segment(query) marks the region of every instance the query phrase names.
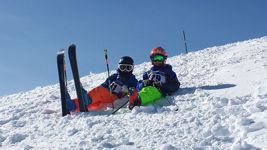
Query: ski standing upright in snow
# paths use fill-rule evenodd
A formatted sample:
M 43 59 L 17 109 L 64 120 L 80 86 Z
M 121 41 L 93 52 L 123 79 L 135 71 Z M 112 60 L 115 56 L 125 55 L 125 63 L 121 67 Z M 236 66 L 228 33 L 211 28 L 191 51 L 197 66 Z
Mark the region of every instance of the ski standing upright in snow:
M 64 116 L 68 114 L 70 114 L 70 112 L 68 112 L 67 107 L 67 98 L 69 98 L 69 95 L 67 89 L 67 82 L 66 69 L 64 55 L 64 51 L 63 49 L 61 50 L 57 53 L 57 58 L 58 72 L 59 78 L 60 90 L 61 96 L 62 112 L 62 116 Z
M 64 50 L 60 50 L 57 54 L 57 59 L 58 71 L 60 88 L 61 98 L 62 112 L 62 116 L 64 116 L 70 113 L 67 108 L 67 99 L 70 99 L 70 95 L 68 93 L 67 83 L 66 68 L 65 59 Z M 86 94 L 87 93 L 83 91 L 83 88 L 80 81 L 80 77 L 79 75 L 77 62 L 76 53 L 76 46 L 73 44 L 69 46 L 68 51 L 69 59 L 71 67 L 75 85 L 76 93 L 78 98 L 79 106 L 81 112 L 86 112 L 88 111 L 86 106 L 84 102 Z
M 73 43 L 72 45 L 70 45 L 68 50 L 69 58 L 71 66 L 73 76 L 75 85 L 76 92 L 79 103 L 79 108 L 81 112 L 87 112 L 88 110 L 85 104 L 86 97 L 85 93 L 88 94 L 85 92 L 83 92 L 83 88 L 81 84 L 80 79 L 78 68 L 76 54 L 76 47 Z

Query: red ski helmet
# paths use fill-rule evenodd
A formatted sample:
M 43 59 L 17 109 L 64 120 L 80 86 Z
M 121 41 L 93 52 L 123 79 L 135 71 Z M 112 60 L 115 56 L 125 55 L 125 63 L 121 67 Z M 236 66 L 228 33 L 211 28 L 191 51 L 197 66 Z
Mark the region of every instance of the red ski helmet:
M 153 65 L 153 61 L 152 60 L 155 55 L 162 55 L 164 58 L 164 63 L 165 65 L 168 55 L 166 51 L 166 50 L 161 47 L 156 47 L 152 49 L 150 53 L 150 58 Z

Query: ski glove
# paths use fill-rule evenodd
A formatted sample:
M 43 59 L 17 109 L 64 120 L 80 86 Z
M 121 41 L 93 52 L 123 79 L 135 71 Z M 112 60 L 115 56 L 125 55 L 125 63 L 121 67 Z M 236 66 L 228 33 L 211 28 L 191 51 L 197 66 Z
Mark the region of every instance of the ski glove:
M 154 86 L 159 89 L 161 89 L 162 85 L 163 84 L 159 81 L 155 81 L 153 82 L 153 86 Z
M 118 94 L 120 91 L 121 93 L 122 85 L 120 82 L 113 81 L 115 82 L 112 82 L 109 86 L 110 89 L 113 94 Z
M 129 94 L 127 93 L 129 93 L 129 89 L 128 89 L 127 85 L 123 85 L 121 91 L 123 93 Z
M 152 86 L 153 85 L 153 81 L 151 80 L 143 80 L 142 83 L 143 87 L 150 86 Z
M 128 87 L 125 85 L 123 85 L 120 92 L 117 94 L 115 94 L 119 97 L 117 98 L 122 98 L 126 96 L 127 94 L 128 96 L 129 91 Z
M 159 81 L 147 80 L 143 80 L 142 83 L 143 83 L 143 87 L 150 86 L 155 86 L 155 87 L 160 89 L 162 87 L 162 83 Z

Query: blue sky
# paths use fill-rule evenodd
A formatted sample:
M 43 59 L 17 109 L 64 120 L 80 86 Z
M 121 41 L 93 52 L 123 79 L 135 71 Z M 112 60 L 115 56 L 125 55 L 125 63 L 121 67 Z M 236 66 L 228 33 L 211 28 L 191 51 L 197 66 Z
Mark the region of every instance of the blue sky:
M 150 49 L 156 46 L 161 46 L 165 48 L 170 56 L 178 55 L 184 52 L 184 47 L 182 31 L 185 30 L 187 37 L 187 42 L 189 51 L 194 51 L 213 46 L 265 36 L 267 35 L 267 23 L 266 19 L 267 9 L 267 1 L 261 0 L 226 0 L 222 1 L 216 0 L 205 0 L 201 1 L 187 0 L 23 0 L 1 0 L 0 3 L 0 53 L 0 68 L 1 72 L 0 77 L 0 96 L 6 95 L 22 91 L 27 91 L 39 86 L 44 86 L 58 83 L 58 78 L 56 64 L 56 54 L 58 50 L 62 48 L 67 49 L 68 45 L 75 43 L 77 46 L 80 75 L 84 76 L 91 72 L 96 73 L 106 71 L 103 53 L 103 49 L 107 48 L 109 53 L 110 68 L 115 69 L 118 61 L 121 56 L 128 55 L 133 57 L 136 64 L 149 61 L 149 53 Z M 68 79 L 72 79 L 70 74 Z

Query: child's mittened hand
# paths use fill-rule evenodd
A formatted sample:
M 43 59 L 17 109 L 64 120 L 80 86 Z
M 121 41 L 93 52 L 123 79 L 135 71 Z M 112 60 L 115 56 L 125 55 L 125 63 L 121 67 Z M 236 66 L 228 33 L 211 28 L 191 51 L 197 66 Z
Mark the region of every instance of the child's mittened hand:
M 162 85 L 160 81 L 154 81 L 153 84 L 154 86 L 160 88 Z
M 143 80 L 143 86 L 146 87 L 144 86 L 148 86 L 152 85 L 152 82 L 154 81 L 148 80 Z

